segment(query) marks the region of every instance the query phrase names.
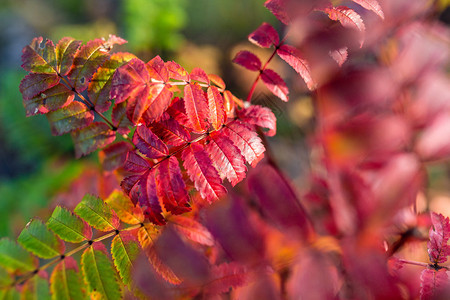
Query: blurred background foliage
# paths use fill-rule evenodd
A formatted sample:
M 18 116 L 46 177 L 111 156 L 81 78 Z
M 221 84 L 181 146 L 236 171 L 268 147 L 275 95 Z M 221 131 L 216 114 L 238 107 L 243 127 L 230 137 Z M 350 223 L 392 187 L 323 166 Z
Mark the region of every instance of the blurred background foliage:
M 68 192 L 70 182 L 92 166 L 92 161 L 98 164 L 96 154 L 80 160 L 75 160 L 70 136 L 55 137 L 51 135 L 48 123 L 44 116 L 26 117 L 18 87 L 21 79 L 26 74 L 20 67 L 21 50 L 33 37 L 42 36 L 56 42 L 64 36 L 70 36 L 84 41 L 113 34 L 123 37 L 130 42 L 117 50 L 132 52 L 145 61 L 159 54 L 165 61 L 173 59 L 189 70 L 199 66 L 208 72 L 223 76 L 228 87 L 240 98 L 244 98 L 255 75 L 231 64 L 232 57 L 238 50 L 251 49 L 265 60 L 271 53 L 252 48 L 247 41 L 247 35 L 255 29 L 264 21 L 273 24 L 279 32 L 284 31 L 280 24 L 263 6 L 264 0 L 43 0 L 0 0 L 0 236 L 15 236 L 32 216 L 46 217 L 46 209 L 57 193 Z M 289 105 L 276 100 L 263 88 L 255 93 L 255 103 L 271 107 L 278 118 L 278 133 L 271 143 L 282 165 L 293 179 L 299 181 L 308 168 L 308 158 L 306 143 L 303 138 L 310 130 L 313 111 L 310 99 L 302 94 L 302 88 L 296 94 L 293 88 Z M 274 68 L 286 78 L 292 71 L 287 67 L 274 61 Z M 449 5 L 449 0 L 440 0 L 441 10 Z

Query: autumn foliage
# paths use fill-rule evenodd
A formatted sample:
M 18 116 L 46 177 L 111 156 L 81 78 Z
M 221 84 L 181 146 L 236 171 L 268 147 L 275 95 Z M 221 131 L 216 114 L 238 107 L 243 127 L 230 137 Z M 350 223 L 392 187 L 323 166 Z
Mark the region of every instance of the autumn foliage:
M 0 272 L 2 297 L 69 299 L 117 299 L 131 297 L 158 299 L 445 299 L 450 293 L 447 262 L 450 233 L 449 219 L 438 213 L 419 211 L 416 200 L 427 193 L 427 165 L 448 160 L 450 153 L 450 119 L 448 65 L 449 31 L 432 19 L 433 7 L 427 2 L 360 0 L 331 2 L 324 0 L 307 1 L 267 0 L 264 5 L 285 26 L 283 36 L 270 23 L 264 23 L 248 36 L 250 42 L 261 48 L 271 48 L 272 55 L 265 61 L 249 50 L 238 51 L 232 62 L 255 73 L 256 79 L 244 101 L 228 89 L 222 78 L 198 68 L 188 71 L 174 61 L 165 61 L 158 55 L 146 63 L 130 53 L 113 51 L 114 46 L 126 43 L 122 38 L 113 36 L 84 43 L 67 37 L 56 43 L 39 37 L 23 48 L 22 67 L 29 72 L 20 84 L 26 116 L 46 114 L 53 135 L 71 134 L 75 147 L 75 156 L 79 158 L 99 149 L 102 176 L 113 178 L 110 191 L 99 195 L 88 194 L 72 208 L 57 205 L 47 222 L 32 219 L 15 242 L 7 238 L 0 239 Z M 314 134 L 310 136 L 311 166 L 308 188 L 300 192 L 281 169 L 268 141 L 276 132 L 276 117 L 269 108 L 251 103 L 258 81 L 272 94 L 287 103 L 293 84 L 295 90 L 311 96 L 315 112 Z M 270 64 L 277 57 L 301 79 L 288 84 Z M 411 260 L 405 253 L 419 244 L 428 250 L 429 261 Z

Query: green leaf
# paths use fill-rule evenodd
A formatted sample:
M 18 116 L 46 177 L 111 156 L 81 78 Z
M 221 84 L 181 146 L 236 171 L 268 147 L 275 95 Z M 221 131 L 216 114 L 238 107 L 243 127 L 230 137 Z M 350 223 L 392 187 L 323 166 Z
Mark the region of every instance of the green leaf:
M 110 259 L 108 258 L 106 249 L 104 245 L 100 243 L 94 243 L 91 247 L 87 248 L 83 253 L 81 257 L 81 261 L 83 276 L 88 286 L 88 288 L 91 293 L 95 291 L 99 293 L 105 299 L 121 299 L 121 291 L 116 272 Z
M 41 271 L 36 275 L 26 281 L 21 291 L 21 300 L 50 300 L 50 293 L 47 272 Z
M 30 221 L 22 231 L 18 238 L 18 242 L 26 249 L 39 257 L 47 259 L 52 258 L 58 256 L 64 252 L 64 243 L 57 238 L 54 233 L 49 230 L 42 221 L 34 219 Z
M 52 215 L 47 222 L 47 226 L 61 238 L 65 241 L 74 243 L 78 243 L 92 238 L 92 229 L 76 215 L 64 208 L 57 206 L 54 211 Z
M 109 231 L 114 230 L 119 228 L 120 221 L 115 212 L 105 203 L 99 198 L 95 196 L 87 194 L 82 200 L 76 207 L 74 211 L 90 225 L 95 228 L 101 231 Z
M 90 125 L 80 130 L 72 132 L 72 138 L 74 142 L 75 146 L 75 154 L 76 158 L 80 158 L 81 156 L 86 155 L 94 151 L 99 148 L 102 148 L 113 142 L 115 139 L 115 132 L 111 130 L 107 124 L 100 122 L 95 122 Z
M 0 265 L 9 271 L 13 272 L 18 271 L 26 272 L 35 270 L 37 267 L 37 260 L 29 253 L 23 249 L 20 245 L 13 241 L 8 238 L 2 238 L 0 241 Z
M 116 69 L 125 63 L 136 57 L 136 56 L 130 53 L 121 53 L 112 54 L 110 59 L 105 62 L 97 71 L 94 75 L 88 87 L 88 95 L 91 102 L 95 105 L 96 111 L 101 112 L 107 111 L 109 108 L 111 103 L 110 98 L 111 83 L 113 75 Z
M 79 102 L 72 102 L 67 106 L 61 109 L 48 113 L 47 116 L 51 129 L 53 135 L 61 135 L 70 132 L 74 130 L 83 128 L 87 126 L 94 121 L 94 113 L 83 104 Z
M 133 225 L 143 223 L 145 218 L 143 212 L 141 208 L 138 204 L 134 205 L 129 197 L 127 197 L 122 191 L 114 190 L 105 201 L 117 214 L 121 221 L 127 224 Z
M 7 270 L 2 267 L 0 267 L 0 289 L 4 289 L 10 287 L 14 280 L 13 281 L 13 276 L 8 273 Z
M 130 274 L 133 262 L 137 257 L 140 252 L 140 247 L 135 238 L 129 231 L 123 231 L 118 235 L 116 235 L 112 241 L 111 246 L 111 251 L 114 262 L 114 264 L 119 272 L 120 276 L 125 284 L 128 285 L 131 283 L 131 278 Z
M 52 295 L 52 299 L 57 300 L 71 300 L 86 299 L 82 288 L 79 270 L 78 269 L 77 263 L 73 257 L 67 257 L 57 265 L 56 265 L 52 273 L 50 280 L 50 287 Z
M 20 295 L 16 288 L 15 287 L 11 287 L 8 289 L 1 289 L 0 292 L 0 299 L 3 300 L 18 300 L 20 299 Z

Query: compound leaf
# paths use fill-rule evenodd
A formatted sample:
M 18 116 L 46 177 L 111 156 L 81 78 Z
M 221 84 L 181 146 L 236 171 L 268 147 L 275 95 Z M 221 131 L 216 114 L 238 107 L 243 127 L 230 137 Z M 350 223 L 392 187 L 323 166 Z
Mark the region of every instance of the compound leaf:
M 317 87 L 312 77 L 310 68 L 306 60 L 302 59 L 299 51 L 295 48 L 289 45 L 284 44 L 277 50 L 277 54 L 286 62 L 302 77 L 306 84 L 309 90 L 313 90 Z
M 61 262 L 56 265 L 52 272 L 50 279 L 50 288 L 52 295 L 52 299 L 57 300 L 80 300 L 85 299 L 85 295 L 82 287 L 80 275 L 77 263 L 74 258 L 70 257 L 65 257 Z
M 71 103 L 74 99 L 75 95 L 73 91 L 70 90 L 64 85 L 60 83 L 44 91 L 29 99 L 24 98 L 23 103 L 26 111 L 26 115 L 29 116 L 34 115 L 39 113 L 43 114 L 52 111 L 65 107 Z
M 133 142 L 139 150 L 142 153 L 149 158 L 159 158 L 164 157 L 168 155 L 168 148 L 160 138 L 153 133 L 150 129 L 145 126 L 138 126 L 134 134 L 133 138 Z
M 226 120 L 226 114 L 223 102 L 223 98 L 218 88 L 213 86 L 209 86 L 207 90 L 207 94 L 209 110 L 209 119 L 212 125 L 215 130 L 219 130 Z
M 74 142 L 75 146 L 75 154 L 76 158 L 80 158 L 81 156 L 86 155 L 94 151 L 99 148 L 102 148 L 108 145 L 114 141 L 116 136 L 114 131 L 111 130 L 107 124 L 100 122 L 95 122 L 80 130 L 74 131 L 72 133 L 72 138 Z
M 258 46 L 264 48 L 268 48 L 272 46 L 272 45 L 277 46 L 278 46 L 279 42 L 279 36 L 276 30 L 268 23 L 265 22 L 261 25 L 253 32 L 248 36 L 249 41 Z
M 134 205 L 130 199 L 119 190 L 114 190 L 105 201 L 110 207 L 114 210 L 121 221 L 127 224 L 133 225 L 138 224 L 144 222 L 144 215 L 142 210 L 139 205 Z
M 23 272 L 32 271 L 36 269 L 37 265 L 37 261 L 31 254 L 26 251 L 18 244 L 7 237 L 0 239 L 0 265 L 10 272 L 14 272 L 18 271 Z
M 130 274 L 133 262 L 137 257 L 139 255 L 140 249 L 139 245 L 135 238 L 131 233 L 126 231 L 122 231 L 122 232 L 114 237 L 111 243 L 111 252 L 114 263 L 124 283 L 129 286 L 131 282 L 131 278 Z
M 169 222 L 175 225 L 174 228 L 182 235 L 193 241 L 203 245 L 210 246 L 214 246 L 214 239 L 209 231 L 201 224 L 191 218 L 180 216 L 170 216 Z
M 72 67 L 75 55 L 76 55 L 79 48 L 81 46 L 82 42 L 74 39 L 70 37 L 65 37 L 60 40 L 56 46 L 56 51 L 57 65 L 58 71 L 61 76 L 64 76 L 68 74 Z
M 437 214 L 432 211 L 431 218 L 433 228 L 430 229 L 428 245 L 428 252 L 430 259 L 431 263 L 443 263 L 447 261 L 447 256 L 450 255 L 450 246 L 447 244 L 450 237 L 450 227 L 449 218 L 445 217 L 441 214 Z
M 61 109 L 48 113 L 47 117 L 49 121 L 51 130 L 53 135 L 61 135 L 70 132 L 74 130 L 80 129 L 85 127 L 92 123 L 94 119 L 94 113 L 83 104 L 79 102 L 72 102 L 67 106 Z
M 57 63 L 56 58 L 55 47 L 52 41 L 48 40 L 44 43 L 42 37 L 38 37 L 33 39 L 31 43 L 23 48 L 22 53 L 22 67 L 27 71 L 35 73 L 48 74 L 57 74 Z
M 24 100 L 28 100 L 32 99 L 36 96 L 41 96 L 42 98 L 46 98 L 41 95 L 41 93 L 55 86 L 59 83 L 60 80 L 57 74 L 42 74 L 32 73 L 25 76 L 22 80 L 19 86 L 19 89 L 22 94 Z
M 384 19 L 384 14 L 377 0 L 351 0 L 354 2 L 369 10 L 371 10 L 375 13 L 382 19 Z
M 235 56 L 232 61 L 233 62 L 242 66 L 249 70 L 254 71 L 259 71 L 261 68 L 261 62 L 259 58 L 254 54 L 252 52 L 245 50 L 243 50 L 238 52 Z
M 21 292 L 21 299 L 26 300 L 30 300 L 34 299 L 37 300 L 46 299 L 50 299 L 50 292 L 48 278 L 48 274 L 44 271 L 40 271 L 34 276 L 26 281 L 23 286 Z
M 251 105 L 250 107 L 242 109 L 237 111 L 237 114 L 240 120 L 246 123 L 259 126 L 259 127 L 269 129 L 264 133 L 268 136 L 274 136 L 276 133 L 276 118 L 272 111 L 268 108 L 257 105 Z
M 207 100 L 204 92 L 200 86 L 196 83 L 190 84 L 185 85 L 184 90 L 184 101 L 186 113 L 195 131 L 200 133 L 205 131 L 208 129 L 209 125 L 208 119 L 209 115 L 209 109 Z
M 286 84 L 282 78 L 274 71 L 270 69 L 264 69 L 262 73 L 261 74 L 261 78 L 263 82 L 266 86 L 274 95 L 278 97 L 282 100 L 286 102 L 289 100 L 288 95 L 289 91 Z

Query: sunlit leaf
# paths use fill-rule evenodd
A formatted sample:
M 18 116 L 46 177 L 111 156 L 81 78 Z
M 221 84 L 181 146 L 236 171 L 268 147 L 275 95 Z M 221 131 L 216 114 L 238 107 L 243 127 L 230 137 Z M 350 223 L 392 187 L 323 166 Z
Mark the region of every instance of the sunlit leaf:
M 114 141 L 116 136 L 114 131 L 111 130 L 107 124 L 100 122 L 95 122 L 90 125 L 80 130 L 72 132 L 72 138 L 74 142 L 75 146 L 75 154 L 76 158 L 80 158 L 81 156 L 86 155 L 98 149 L 98 148 L 102 148 L 108 145 Z
M 85 127 L 92 123 L 94 119 L 94 113 L 83 104 L 79 102 L 72 102 L 67 106 L 61 109 L 48 113 L 47 117 L 49 121 L 51 130 L 53 135 L 61 135 L 70 132 L 74 130 L 80 129 Z
M 63 240 L 68 242 L 77 243 L 81 242 L 85 240 L 90 240 L 92 237 L 92 229 L 85 222 L 68 210 L 59 206 L 57 206 L 54 210 L 51 217 L 47 220 L 47 226 Z
M 5 237 L 5 238 L 0 239 L 0 265 L 6 269 L 12 272 L 19 271 L 23 272 L 36 270 L 37 265 L 37 261 L 26 251 L 18 244 L 10 239 Z
M 60 255 L 64 253 L 65 248 L 64 243 L 57 238 L 54 233 L 49 230 L 40 220 L 35 219 L 30 221 L 27 225 L 22 231 L 17 240 L 24 248 L 31 252 L 39 257 L 49 259 Z
M 70 299 L 78 300 L 85 299 L 84 290 L 82 284 L 80 275 L 77 263 L 73 257 L 67 257 L 56 265 L 51 275 L 50 280 L 50 287 L 52 295 L 52 299 L 57 300 L 72 300 Z
M 81 202 L 75 207 L 74 212 L 78 215 L 90 225 L 95 228 L 101 231 L 107 231 L 114 230 L 118 229 L 120 225 L 120 221 L 115 212 L 105 203 L 99 198 L 92 195 L 88 194 L 83 197 Z

